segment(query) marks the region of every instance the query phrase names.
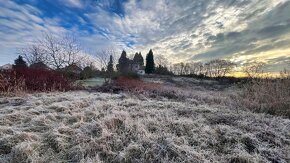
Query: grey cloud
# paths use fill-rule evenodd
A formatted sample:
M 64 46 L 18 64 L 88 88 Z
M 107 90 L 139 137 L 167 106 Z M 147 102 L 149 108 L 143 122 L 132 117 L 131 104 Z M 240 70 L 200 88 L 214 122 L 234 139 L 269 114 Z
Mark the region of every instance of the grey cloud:
M 270 72 L 278 72 L 283 70 L 283 68 L 288 69 L 286 70 L 290 70 L 290 53 L 289 56 L 284 56 L 272 59 L 269 60 L 267 66 L 266 64 L 266 69 Z
M 117 44 L 119 47 L 146 51 L 150 48 L 155 48 L 160 51 L 168 51 L 168 55 L 177 58 L 189 58 L 203 60 L 208 60 L 216 58 L 229 58 L 234 55 L 247 55 L 240 52 L 255 53 L 277 49 L 286 47 L 289 40 L 281 40 L 281 36 L 290 35 L 290 1 L 284 2 L 279 4 L 274 8 L 270 7 L 274 0 L 194 0 L 180 0 L 176 1 L 160 0 L 133 0 L 127 1 L 124 5 L 124 16 L 109 14 L 103 9 L 107 7 L 95 5 L 91 12 L 86 13 L 86 20 L 91 21 L 95 29 L 104 29 L 104 37 L 93 35 L 94 36 L 86 35 L 81 38 L 87 45 L 87 47 L 92 48 L 99 44 L 102 46 Z M 50 24 L 51 26 L 61 28 L 57 23 L 52 24 L 50 20 L 43 20 L 46 24 Z M 257 45 L 257 41 L 267 42 L 268 39 L 272 39 L 271 44 Z M 10 31 L 6 30 L 11 26 L 5 25 L 5 32 L 16 32 L 11 29 Z M 15 21 L 15 25 L 23 26 L 22 21 Z M 106 5 L 110 5 L 111 1 L 100 0 Z M 33 24 L 29 29 L 38 28 L 42 28 Z M 128 47 L 129 42 L 137 43 L 132 47 Z M 5 37 L 5 33 L 0 31 L 0 36 Z M 14 29 L 21 31 L 19 27 Z M 43 27 L 45 30 L 51 27 Z M 36 11 L 33 15 L 37 15 Z M 276 2 L 281 0 L 275 0 Z
M 290 24 L 284 24 L 280 25 L 275 25 L 266 27 L 258 31 L 257 31 L 259 36 L 261 36 L 263 38 L 269 38 L 276 37 L 280 36 L 284 34 L 290 33 Z

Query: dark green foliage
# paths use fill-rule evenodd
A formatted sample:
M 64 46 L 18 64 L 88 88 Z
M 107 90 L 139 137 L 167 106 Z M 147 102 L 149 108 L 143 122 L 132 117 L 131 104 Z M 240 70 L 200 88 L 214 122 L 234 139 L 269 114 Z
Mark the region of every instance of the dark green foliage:
M 123 51 L 119 59 L 119 61 L 117 67 L 119 72 L 124 74 L 128 72 L 128 68 L 129 60 L 127 57 L 127 55 L 125 51 L 123 49 Z
M 155 74 L 166 75 L 173 75 L 173 73 L 168 70 L 167 67 L 159 65 L 160 66 L 156 67 L 155 72 Z
M 86 66 L 88 67 L 85 67 L 81 73 L 80 77 L 81 75 L 81 79 L 85 79 L 92 78 L 94 76 L 94 72 L 90 66 Z
M 148 74 L 154 73 L 155 69 L 154 59 L 153 52 L 151 49 L 150 50 L 146 57 L 146 63 L 145 72 Z
M 114 67 L 113 62 L 113 57 L 114 56 L 110 55 L 110 59 L 107 66 L 107 71 L 110 75 L 111 74 L 114 72 L 114 68 L 113 65 Z
M 27 68 L 27 63 L 26 63 L 21 55 L 18 56 L 18 57 L 14 62 L 13 68 L 15 69 L 16 68 Z
M 135 63 L 139 63 L 140 66 L 144 66 L 144 60 L 142 54 L 141 56 L 141 52 L 137 53 L 135 53 L 135 55 L 133 59 L 133 60 Z

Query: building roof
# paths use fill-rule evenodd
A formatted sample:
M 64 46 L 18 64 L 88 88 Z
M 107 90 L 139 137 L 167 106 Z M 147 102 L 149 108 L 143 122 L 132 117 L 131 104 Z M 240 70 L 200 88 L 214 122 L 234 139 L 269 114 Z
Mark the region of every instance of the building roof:
M 63 70 L 69 72 L 79 73 L 83 70 L 75 64 L 71 64 L 71 65 L 65 67 Z

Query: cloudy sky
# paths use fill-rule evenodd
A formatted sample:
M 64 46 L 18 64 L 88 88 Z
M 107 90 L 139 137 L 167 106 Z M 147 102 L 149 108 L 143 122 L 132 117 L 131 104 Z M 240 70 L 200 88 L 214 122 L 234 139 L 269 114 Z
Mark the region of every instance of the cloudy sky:
M 278 71 L 290 65 L 290 0 L 52 0 L 0 0 L 0 65 L 7 63 L 12 63 L 17 55 L 17 51 L 41 37 L 45 33 L 53 33 L 57 35 L 72 34 L 78 37 L 86 53 L 93 53 L 102 49 L 114 48 L 118 51 L 125 50 L 129 53 L 141 51 L 144 57 L 151 48 L 155 54 L 162 54 L 168 57 L 170 61 L 174 63 L 178 62 L 205 61 L 218 58 L 231 60 L 240 63 L 251 61 L 260 61 L 268 63 L 268 71 Z

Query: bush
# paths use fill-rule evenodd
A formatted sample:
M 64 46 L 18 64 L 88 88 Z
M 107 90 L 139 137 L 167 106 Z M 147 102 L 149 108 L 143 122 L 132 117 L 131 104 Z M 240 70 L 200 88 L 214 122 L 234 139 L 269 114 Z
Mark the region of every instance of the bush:
M 25 83 L 25 79 L 22 77 L 17 77 L 17 75 L 15 71 L 1 71 L 0 74 L 0 94 L 7 94 L 23 92 L 26 88 Z
M 247 83 L 243 85 L 243 91 L 241 95 L 242 100 L 241 101 L 243 106 L 258 112 L 264 112 L 269 114 L 285 116 L 290 117 L 290 80 L 289 78 L 285 78 L 275 79 L 265 78 L 267 79 L 253 79 Z
M 122 76 L 118 77 L 112 81 L 112 83 L 107 84 L 102 86 L 102 87 L 97 88 L 97 91 L 103 92 L 118 93 L 121 91 L 125 91 L 137 94 L 138 95 L 140 94 L 155 98 L 162 97 L 164 97 L 170 99 L 184 99 L 184 95 L 182 91 L 179 90 L 181 89 L 177 89 L 174 87 L 169 87 L 158 83 L 148 82 L 143 81 L 139 79 L 135 79 Z
M 157 89 L 161 87 L 161 85 L 156 83 L 145 82 L 141 80 L 132 78 L 130 78 L 122 76 L 123 77 L 119 77 L 113 81 L 113 84 L 117 86 L 118 86 L 124 90 L 129 91 L 141 91 Z
M 71 89 L 71 82 L 62 75 L 59 73 L 54 71 L 41 69 L 34 69 L 26 68 L 24 69 L 15 69 L 11 71 L 1 71 L 0 74 L 0 93 L 5 94 L 10 93 L 14 93 L 26 91 L 52 91 L 56 90 L 59 91 L 63 91 Z
M 140 79 L 140 76 L 136 73 L 128 73 L 124 74 L 120 74 L 122 75 L 119 74 L 118 76 L 115 76 L 115 79 L 121 78 L 122 80 L 122 78 L 125 79 L 123 78 L 132 79 Z

